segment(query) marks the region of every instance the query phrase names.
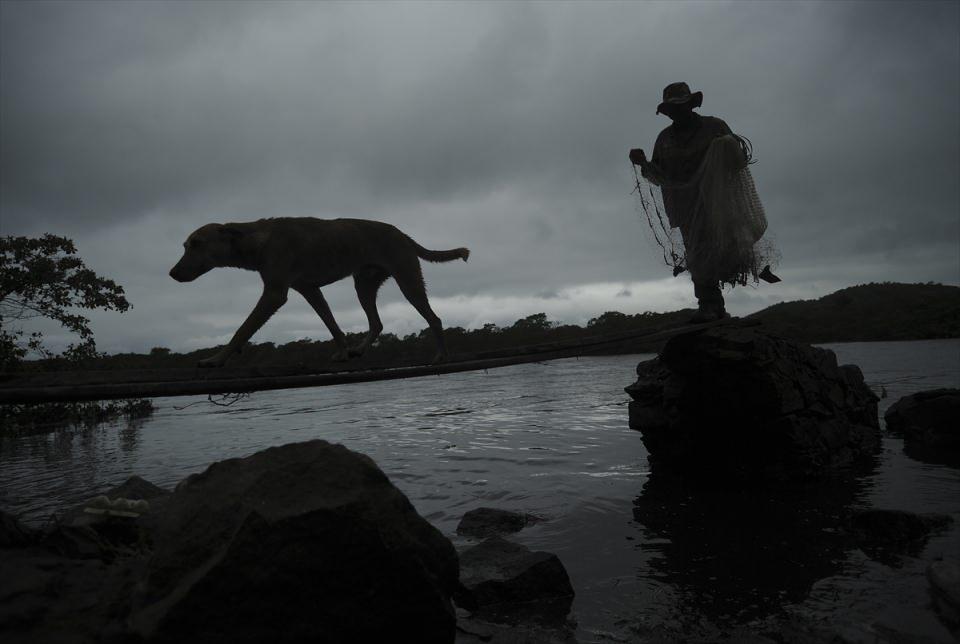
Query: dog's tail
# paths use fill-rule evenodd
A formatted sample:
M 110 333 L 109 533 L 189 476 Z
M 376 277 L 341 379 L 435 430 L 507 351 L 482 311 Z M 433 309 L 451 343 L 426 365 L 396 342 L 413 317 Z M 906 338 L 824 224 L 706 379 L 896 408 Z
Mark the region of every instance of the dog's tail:
M 441 250 L 439 251 L 427 249 L 414 242 L 417 255 L 421 258 L 433 262 L 446 262 L 461 259 L 466 262 L 470 254 L 469 249 L 463 247 L 449 250 Z

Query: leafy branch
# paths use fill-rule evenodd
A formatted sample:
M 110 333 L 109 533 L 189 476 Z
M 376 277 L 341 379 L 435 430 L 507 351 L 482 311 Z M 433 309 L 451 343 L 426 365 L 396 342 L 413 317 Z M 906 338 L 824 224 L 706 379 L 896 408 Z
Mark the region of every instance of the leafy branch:
M 46 234 L 38 238 L 0 236 L 0 369 L 14 369 L 29 353 L 45 358 L 54 357 L 54 353 L 45 347 L 41 332 L 27 333 L 18 326 L 11 328 L 10 323 L 39 318 L 52 319 L 80 338 L 78 343 L 69 345 L 62 355 L 66 360 L 75 361 L 98 356 L 93 332 L 89 325 L 89 319 L 77 311 L 99 309 L 125 312 L 131 307 L 124 295 L 123 287 L 87 268 L 78 256 L 74 242 L 64 237 Z

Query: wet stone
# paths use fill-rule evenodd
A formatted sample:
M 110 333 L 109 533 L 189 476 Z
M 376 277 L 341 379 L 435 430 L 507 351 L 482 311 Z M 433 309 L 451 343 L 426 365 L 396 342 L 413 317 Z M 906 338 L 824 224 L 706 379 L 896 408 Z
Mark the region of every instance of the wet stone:
M 854 541 L 870 558 L 892 566 L 897 566 L 900 562 L 899 555 L 918 555 L 926 544 L 931 534 L 941 531 L 949 527 L 953 520 L 949 515 L 939 514 L 918 514 L 900 510 L 878 509 L 858 511 L 850 519 L 850 532 Z
M 481 538 L 501 534 L 508 534 L 518 532 L 527 526 L 537 522 L 538 518 L 532 515 L 492 508 L 483 507 L 466 512 L 462 518 L 456 530 L 458 535 Z
M 853 532 L 862 539 L 877 543 L 894 544 L 907 544 L 924 539 L 933 532 L 949 527 L 953 519 L 948 515 L 932 513 L 920 514 L 900 510 L 878 509 L 858 511 L 852 516 L 851 524 Z
M 501 623 L 526 623 L 546 625 L 564 624 L 572 603 L 574 591 L 564 566 L 555 554 L 530 550 L 524 546 L 494 536 L 460 553 L 460 580 L 462 588 L 456 599 L 458 605 L 473 612 L 479 618 Z
M 960 565 L 951 561 L 936 561 L 929 565 L 926 571 L 927 578 L 930 584 L 934 607 L 943 622 L 953 631 L 954 635 L 960 637 Z
M 465 613 L 458 615 L 458 632 L 455 644 L 577 644 L 573 625 L 567 624 L 556 626 L 546 626 L 538 624 L 500 624 L 483 620 Z
M 884 415 L 888 431 L 904 438 L 906 447 L 919 446 L 960 453 L 960 389 L 949 389 L 945 388 L 920 392 L 903 397 L 891 406 Z
M 18 521 L 16 517 L 4 511 L 0 510 L 0 548 L 8 548 L 23 547 L 29 545 L 35 541 L 37 536 L 36 531 L 25 526 Z

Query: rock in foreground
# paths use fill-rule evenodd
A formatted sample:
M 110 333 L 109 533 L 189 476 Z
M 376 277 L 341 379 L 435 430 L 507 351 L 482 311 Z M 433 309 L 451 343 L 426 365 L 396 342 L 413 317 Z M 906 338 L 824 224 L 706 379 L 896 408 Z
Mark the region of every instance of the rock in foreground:
M 318 440 L 268 449 L 246 458 L 222 461 L 183 481 L 167 501 L 152 530 L 156 547 L 131 624 L 139 634 L 154 641 L 251 642 L 304 641 L 345 642 L 374 641 L 453 642 L 455 634 L 455 617 L 451 601 L 458 579 L 457 556 L 450 541 L 418 515 L 406 497 L 392 485 L 371 459 L 342 447 Z
M 460 558 L 460 575 L 463 591 L 457 602 L 461 606 L 484 618 L 497 622 L 554 624 L 563 623 L 572 603 L 574 592 L 565 568 L 556 555 L 545 552 L 534 552 L 521 545 L 494 536 L 477 545 L 462 552 Z
M 640 431 L 652 461 L 688 474 L 740 479 L 805 480 L 835 473 L 879 452 L 880 436 L 876 397 L 865 384 L 859 368 L 852 365 L 838 366 L 834 352 L 777 337 L 753 327 L 725 326 L 678 335 L 668 341 L 658 358 L 637 365 L 638 382 L 625 389 L 634 400 L 630 403 L 630 426 Z

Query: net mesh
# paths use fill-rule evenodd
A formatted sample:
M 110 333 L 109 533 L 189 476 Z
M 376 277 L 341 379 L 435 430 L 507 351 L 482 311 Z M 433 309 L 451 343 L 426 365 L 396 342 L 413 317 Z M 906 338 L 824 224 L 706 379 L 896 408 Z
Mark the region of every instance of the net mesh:
M 688 182 L 680 183 L 659 180 L 657 185 L 635 173 L 637 205 L 646 220 L 650 235 L 675 275 L 688 270 L 700 279 L 714 279 L 732 286 L 758 282 L 764 268 L 778 264 L 779 254 L 772 240 L 766 235 L 767 219 L 749 168 L 752 158 L 752 150 L 748 140 L 734 135 L 720 136 L 712 142 L 694 176 Z

